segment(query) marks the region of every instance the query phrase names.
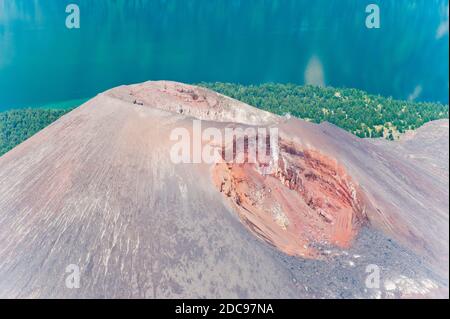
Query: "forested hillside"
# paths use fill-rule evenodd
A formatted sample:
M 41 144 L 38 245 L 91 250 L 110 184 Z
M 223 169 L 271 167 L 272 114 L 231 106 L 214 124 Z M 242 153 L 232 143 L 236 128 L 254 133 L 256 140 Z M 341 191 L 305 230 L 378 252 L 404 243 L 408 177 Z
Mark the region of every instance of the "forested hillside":
M 69 111 L 71 109 L 22 109 L 20 110 L 15 110 L 3 112 L 0 112 L 0 156 L 50 124 Z
M 268 84 L 244 86 L 239 84 L 219 83 L 201 83 L 200 85 L 265 110 L 281 115 L 291 115 L 317 123 L 328 121 L 360 137 L 383 137 L 389 139 L 394 139 L 401 133 L 407 130 L 415 129 L 430 121 L 449 117 L 449 106 L 437 103 L 421 103 L 397 100 L 369 94 L 363 91 L 355 89 L 339 89 L 328 87 L 324 88 L 289 84 Z M 59 109 L 26 109 L 0 112 L 0 156 L 20 143 L 68 112 L 72 108 Z
M 330 87 L 301 86 L 290 84 L 268 84 L 245 86 L 237 84 L 221 83 L 202 83 L 201 85 L 254 106 L 277 114 L 284 115 L 288 114 L 317 123 L 328 121 L 360 137 L 384 137 L 393 140 L 398 134 L 408 130 L 415 129 L 430 121 L 449 117 L 449 106 L 437 103 L 421 103 L 396 100 L 375 95 L 371 95 L 363 91 L 355 89 L 338 89 Z

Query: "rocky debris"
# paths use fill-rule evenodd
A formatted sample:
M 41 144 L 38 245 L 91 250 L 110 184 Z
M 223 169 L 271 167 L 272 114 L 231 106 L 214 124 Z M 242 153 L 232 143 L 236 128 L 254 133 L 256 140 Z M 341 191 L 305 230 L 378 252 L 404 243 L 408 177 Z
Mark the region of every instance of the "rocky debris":
M 290 142 L 280 141 L 281 149 L 277 167 L 272 174 L 260 174 L 259 163 L 253 164 L 241 164 L 225 163 L 217 164 L 213 172 L 213 178 L 218 188 L 231 202 L 246 225 L 258 236 L 286 253 L 309 258 L 320 258 L 320 254 L 312 247 L 316 242 L 323 245 L 332 244 L 342 248 L 348 247 L 366 218 L 363 214 L 362 204 L 352 180 L 342 167 L 335 161 L 315 151 L 302 149 L 297 145 Z
M 157 81 L 116 88 L 105 93 L 106 95 L 123 100 L 139 101 L 150 107 L 188 116 L 203 120 L 258 125 L 281 121 L 279 117 L 273 114 L 258 109 L 209 90 L 199 87 L 167 81 Z
M 281 118 L 205 89 L 172 82 L 161 81 L 119 87 L 101 94 L 68 114 L 0 158 L 0 298 L 347 298 L 448 297 L 448 238 L 449 234 L 448 175 L 448 158 L 443 157 L 448 151 L 448 123 L 431 124 L 409 141 L 386 144 L 360 139 L 330 124 L 317 125 L 293 118 Z M 204 127 L 255 126 L 276 126 L 279 130 L 280 152 L 270 152 L 270 160 L 263 163 L 175 164 L 170 160 L 170 133 L 177 128 L 192 128 L 192 119 L 202 119 Z M 68 289 L 65 283 L 66 270 L 71 264 L 80 267 L 81 282 L 80 289 Z M 376 289 L 366 287 L 367 266 L 373 264 L 381 268 L 381 286 Z M 419 150 L 422 142 L 426 150 Z

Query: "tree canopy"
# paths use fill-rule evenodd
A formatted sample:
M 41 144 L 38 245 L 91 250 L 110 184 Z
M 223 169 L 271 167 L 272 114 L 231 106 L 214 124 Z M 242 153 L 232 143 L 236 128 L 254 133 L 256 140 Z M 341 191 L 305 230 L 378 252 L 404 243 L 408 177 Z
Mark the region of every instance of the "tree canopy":
M 327 121 L 340 127 L 360 137 L 384 137 L 391 140 L 407 130 L 413 130 L 430 121 L 449 117 L 449 106 L 438 103 L 418 102 L 397 100 L 376 95 L 372 95 L 357 89 L 309 86 L 303 86 L 291 84 L 276 84 L 272 83 L 246 86 L 237 84 L 225 83 L 201 83 L 200 85 L 239 100 L 256 107 L 281 115 L 289 114 L 293 116 L 317 123 Z
M 267 111 L 281 115 L 290 115 L 317 123 L 328 121 L 360 137 L 395 139 L 400 133 L 418 128 L 425 123 L 430 121 L 449 117 L 449 106 L 438 103 L 403 101 L 371 94 L 355 89 L 308 86 L 289 84 L 278 84 L 244 85 L 218 82 L 216 83 L 200 83 L 200 85 Z M 0 156 L 25 140 L 44 128 L 73 108 L 54 107 L 56 108 L 33 108 L 13 110 L 0 113 Z

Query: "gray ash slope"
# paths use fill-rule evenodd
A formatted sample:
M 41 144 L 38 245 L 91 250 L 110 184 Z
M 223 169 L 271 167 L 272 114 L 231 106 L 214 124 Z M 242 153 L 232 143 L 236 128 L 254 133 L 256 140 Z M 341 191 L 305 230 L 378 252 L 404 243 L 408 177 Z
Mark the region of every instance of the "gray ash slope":
M 329 124 L 315 125 L 295 119 L 283 119 L 207 90 L 170 82 L 149 82 L 139 85 L 116 88 L 100 95 L 65 116 L 0 158 L 0 297 L 13 298 L 243 298 L 261 298 L 440 297 L 448 295 L 448 164 L 443 152 L 426 152 L 432 161 L 417 162 L 414 152 L 422 152 L 420 146 L 408 147 L 409 157 L 401 157 L 406 146 L 358 139 Z M 321 247 L 321 261 L 286 255 L 256 238 L 242 224 L 239 217 L 213 185 L 209 165 L 170 164 L 168 136 L 174 127 L 190 127 L 193 116 L 213 125 L 235 122 L 257 125 L 278 125 L 284 137 L 302 137 L 307 145 L 320 149 L 341 162 L 359 183 L 382 213 L 372 212 L 350 248 Z M 418 144 L 429 143 L 428 149 L 434 149 L 433 142 L 439 134 L 439 148 L 448 148 L 448 120 L 426 126 Z M 69 289 L 65 286 L 66 266 L 77 264 L 81 271 L 81 288 Z M 368 264 L 377 264 L 381 270 L 381 287 L 369 290 L 365 285 Z M 447 176 L 435 178 L 441 168 Z

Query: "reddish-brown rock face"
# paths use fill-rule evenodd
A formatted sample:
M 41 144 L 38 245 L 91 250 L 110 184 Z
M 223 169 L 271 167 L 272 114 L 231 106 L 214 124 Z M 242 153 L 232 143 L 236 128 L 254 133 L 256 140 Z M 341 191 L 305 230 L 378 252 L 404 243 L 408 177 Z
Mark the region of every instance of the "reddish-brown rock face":
M 280 141 L 280 152 L 277 165 L 270 174 L 261 174 L 260 164 L 235 164 L 225 163 L 216 165 L 213 171 L 215 183 L 218 188 L 231 202 L 243 223 L 257 236 L 287 254 L 313 258 L 319 258 L 320 254 L 316 248 L 321 245 L 333 245 L 343 248 L 348 248 L 364 218 L 364 213 L 361 207 L 358 189 L 343 167 L 335 161 L 313 150 L 305 150 L 290 142 Z

